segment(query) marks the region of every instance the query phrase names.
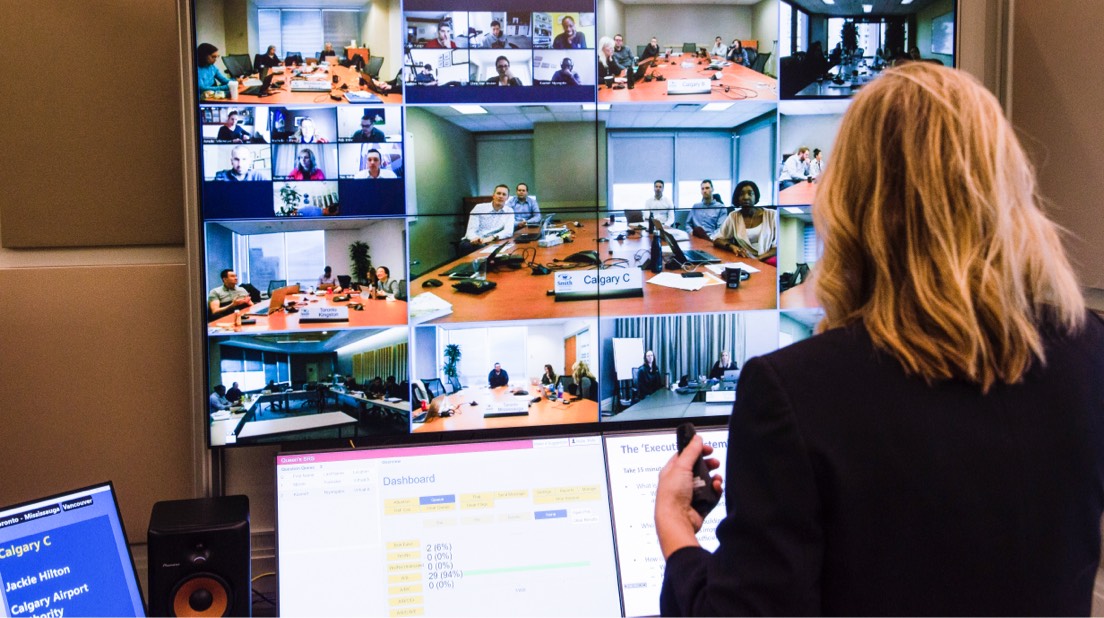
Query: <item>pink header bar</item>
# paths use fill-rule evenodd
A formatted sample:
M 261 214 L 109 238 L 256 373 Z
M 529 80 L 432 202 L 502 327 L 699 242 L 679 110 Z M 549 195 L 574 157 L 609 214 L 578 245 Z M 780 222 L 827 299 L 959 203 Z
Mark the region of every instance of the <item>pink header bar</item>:
M 488 452 L 533 449 L 534 440 L 519 440 L 517 441 L 472 443 L 359 450 L 291 455 L 277 455 L 276 460 L 277 466 L 364 460 L 392 457 L 403 457 Z

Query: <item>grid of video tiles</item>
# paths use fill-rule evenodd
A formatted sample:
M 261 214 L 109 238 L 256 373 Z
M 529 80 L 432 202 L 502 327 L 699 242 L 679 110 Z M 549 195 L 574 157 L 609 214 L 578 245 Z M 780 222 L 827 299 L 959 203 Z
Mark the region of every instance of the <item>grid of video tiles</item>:
M 197 48 L 208 42 L 220 52 L 214 66 L 231 81 L 224 92 L 199 90 L 198 113 L 207 346 L 211 446 L 340 439 L 372 443 L 446 431 L 469 437 L 593 429 L 596 423 L 633 427 L 686 416 L 729 415 L 740 370 L 748 359 L 810 336 L 821 315 L 809 284 L 820 251 L 809 208 L 851 93 L 894 62 L 895 49 L 914 42 L 948 65 L 954 56 L 935 54 L 934 32 L 954 3 L 916 1 L 905 15 L 868 18 L 812 14 L 796 3 L 765 0 L 749 5 L 636 4 L 533 0 L 503 4 L 424 0 L 367 4 L 316 1 L 305 7 L 197 6 Z M 823 67 L 807 72 L 809 33 L 827 33 Z M 831 30 L 858 22 L 860 39 L 836 50 Z M 779 37 L 802 24 L 809 30 L 802 42 Z M 247 41 L 229 36 L 240 25 Z

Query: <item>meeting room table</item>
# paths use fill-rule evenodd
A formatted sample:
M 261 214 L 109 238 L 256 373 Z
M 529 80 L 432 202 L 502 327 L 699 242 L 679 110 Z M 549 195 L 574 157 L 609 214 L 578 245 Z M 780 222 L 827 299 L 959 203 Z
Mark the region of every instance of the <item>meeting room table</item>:
M 325 293 L 288 295 L 286 302 L 294 302 L 297 309 L 308 307 L 348 307 L 348 321 L 299 323 L 300 313 L 289 313 L 285 310 L 272 312 L 268 315 L 248 315 L 248 310 L 267 305 L 266 299 L 243 312 L 241 316 L 254 319 L 255 323 L 242 325 L 239 329 L 234 326 L 234 315 L 230 314 L 209 322 L 209 333 L 214 335 L 238 332 L 255 333 L 302 330 L 332 329 L 346 327 L 375 327 L 403 325 L 407 323 L 407 302 L 383 297 L 372 299 L 355 292 L 335 293 Z M 364 309 L 358 310 L 353 308 L 354 303 L 362 305 Z M 334 300 L 343 295 L 349 296 L 349 300 Z
M 435 417 L 413 425 L 413 432 L 418 433 L 444 431 L 494 429 L 514 427 L 540 426 L 597 422 L 599 418 L 598 402 L 565 394 L 563 398 L 553 401 L 541 395 L 539 387 L 532 387 L 524 395 L 513 394 L 520 389 L 507 386 L 492 388 L 483 386 L 465 388 L 445 397 L 453 412 L 447 417 Z M 496 410 L 496 405 L 527 406 L 528 413 L 524 415 L 485 418 L 483 414 Z M 538 402 L 530 403 L 533 398 L 540 398 Z
M 245 104 L 283 105 L 290 104 L 348 104 L 348 99 L 343 95 L 349 91 L 362 91 L 380 98 L 384 104 L 402 104 L 403 98 L 401 86 L 386 95 L 371 91 L 360 85 L 361 73 L 354 68 L 337 65 L 328 66 L 320 65 L 296 67 L 280 67 L 272 83 L 283 82 L 278 88 L 272 88 L 267 96 L 246 95 L 240 93 L 247 88 L 239 83 L 239 94 L 236 100 L 221 100 L 217 102 L 231 102 Z M 291 81 L 301 78 L 313 81 L 322 81 L 333 85 L 330 91 L 320 91 L 294 92 L 291 88 Z M 294 77 L 295 70 L 309 71 Z M 331 94 L 338 97 L 337 101 L 331 98 Z M 336 75 L 337 82 L 332 81 Z M 250 76 L 255 79 L 256 75 Z
M 779 205 L 786 206 L 800 206 L 811 205 L 815 198 L 817 183 L 816 181 L 802 181 L 794 184 L 779 192 Z
M 776 79 L 735 63 L 730 63 L 719 71 L 706 70 L 709 63 L 724 60 L 719 58 L 703 59 L 693 54 L 673 54 L 668 58 L 660 57 L 648 59 L 637 66 L 646 66 L 648 75 L 664 77 L 666 81 L 637 79 L 632 90 L 628 89 L 626 82 L 620 82 L 621 88 L 610 88 L 600 83 L 598 89 L 598 101 L 614 103 L 623 102 L 681 102 L 687 100 L 733 101 L 738 100 L 760 100 L 773 101 L 778 99 L 778 83 Z M 710 79 L 720 72 L 720 78 L 711 82 L 711 91 L 707 94 L 667 95 L 667 81 L 677 79 Z

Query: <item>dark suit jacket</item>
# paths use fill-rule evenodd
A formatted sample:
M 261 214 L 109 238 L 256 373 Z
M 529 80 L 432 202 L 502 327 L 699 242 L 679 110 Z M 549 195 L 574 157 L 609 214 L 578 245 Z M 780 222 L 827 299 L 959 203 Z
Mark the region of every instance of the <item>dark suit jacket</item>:
M 837 329 L 748 362 L 741 375 L 730 428 L 725 481 L 727 516 L 716 531 L 721 545 L 713 555 L 699 548 L 684 548 L 669 556 L 660 604 L 664 615 L 814 614 L 845 615 L 1088 615 L 1100 548 L 1100 524 L 1104 494 L 1104 323 L 1091 315 L 1081 335 L 1046 340 L 1046 367 L 1035 366 L 1020 385 L 996 385 L 985 396 L 975 387 L 955 381 L 930 385 L 906 375 L 896 361 L 876 351 L 864 327 Z

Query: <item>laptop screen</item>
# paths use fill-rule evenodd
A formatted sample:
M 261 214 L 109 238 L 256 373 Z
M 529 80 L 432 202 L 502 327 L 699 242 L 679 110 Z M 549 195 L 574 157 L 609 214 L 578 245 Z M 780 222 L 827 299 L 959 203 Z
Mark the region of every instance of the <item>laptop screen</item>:
M 1 616 L 145 616 L 142 596 L 111 484 L 106 483 L 76 491 L 10 507 L 0 509 L 0 598 L 3 602 Z

